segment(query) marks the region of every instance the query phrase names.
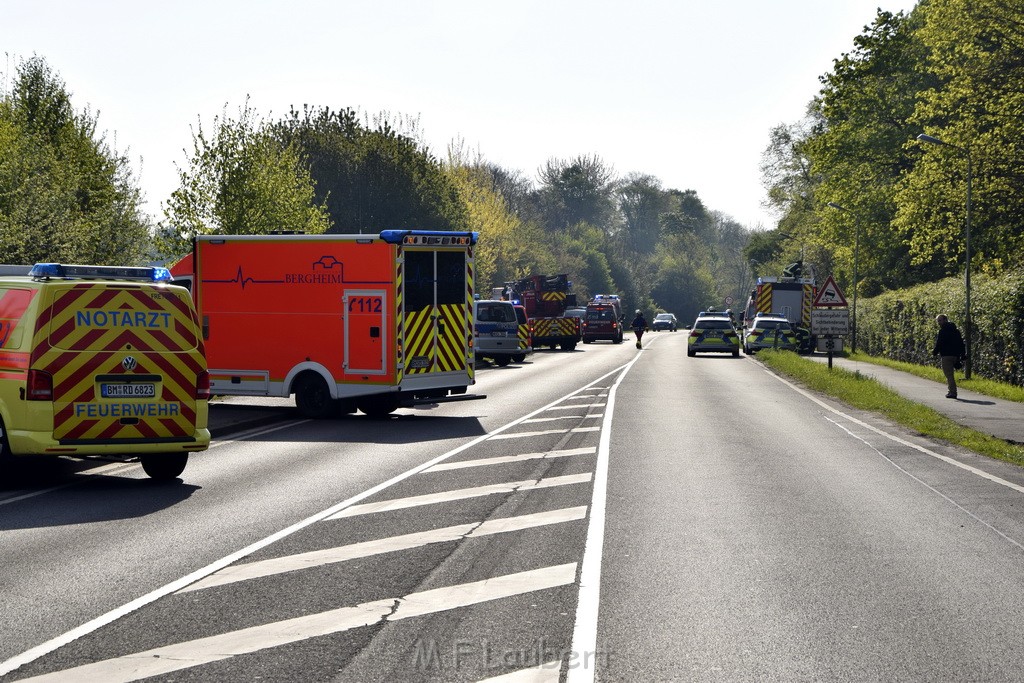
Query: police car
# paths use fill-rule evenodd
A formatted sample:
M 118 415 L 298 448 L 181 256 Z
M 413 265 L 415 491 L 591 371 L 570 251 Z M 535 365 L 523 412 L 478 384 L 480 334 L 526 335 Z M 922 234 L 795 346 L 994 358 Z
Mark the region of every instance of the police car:
M 739 336 L 728 314 L 702 311 L 696 319 L 691 329 L 688 339 L 687 355 L 692 358 L 699 352 L 719 352 L 730 353 L 735 357 L 739 357 Z
M 513 304 L 509 301 L 493 300 L 475 300 L 474 305 L 474 354 L 477 359 L 490 359 L 503 368 L 526 352 L 521 348 L 519 332 L 520 322 Z
M 207 449 L 211 438 L 207 423 L 210 382 L 196 313 L 188 290 L 171 284 L 168 269 L 71 265 L 37 263 L 26 276 L 0 276 L 0 459 L 41 455 L 122 459 L 139 458 L 146 473 L 156 479 L 175 479 L 185 469 L 189 453 Z
M 785 315 L 757 313 L 752 325 L 748 328 L 744 341 L 744 353 L 752 356 L 758 349 L 770 349 L 797 350 L 798 346 L 797 335 Z

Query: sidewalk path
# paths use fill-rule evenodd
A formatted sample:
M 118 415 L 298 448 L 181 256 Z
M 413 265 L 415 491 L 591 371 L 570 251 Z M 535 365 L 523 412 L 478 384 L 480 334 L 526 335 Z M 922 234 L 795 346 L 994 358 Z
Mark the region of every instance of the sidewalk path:
M 1012 402 L 969 391 L 959 386 L 957 399 L 945 399 L 946 387 L 945 382 L 935 382 L 912 374 L 862 361 L 854 361 L 839 357 L 833 357 L 833 367 L 842 369 L 875 379 L 897 393 L 912 401 L 930 407 L 959 424 L 1010 442 L 1024 444 L 1024 403 Z M 827 356 L 815 354 L 807 357 L 818 362 L 827 363 Z

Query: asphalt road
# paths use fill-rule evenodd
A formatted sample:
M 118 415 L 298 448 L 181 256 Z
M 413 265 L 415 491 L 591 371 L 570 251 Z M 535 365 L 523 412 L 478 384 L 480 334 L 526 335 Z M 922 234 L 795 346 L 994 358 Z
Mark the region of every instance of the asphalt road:
M 769 373 L 754 359 L 685 355 L 685 333 L 649 334 L 641 354 L 629 344 L 581 346 L 575 353 L 541 352 L 524 365 L 480 369 L 478 389 L 489 398 L 397 414 L 388 420 L 299 421 L 281 402 L 237 407 L 213 449 L 193 459 L 179 485 L 153 485 L 135 466 L 35 468 L 14 487 L 0 490 L 1 599 L 0 668 L 5 680 L 139 680 L 538 681 L 743 680 L 1015 680 L 1024 662 L 1014 635 L 1024 615 L 1024 511 L 1022 470 L 955 451 L 798 389 Z M 257 427 L 228 439 L 226 430 L 254 425 L 238 415 L 257 417 Z

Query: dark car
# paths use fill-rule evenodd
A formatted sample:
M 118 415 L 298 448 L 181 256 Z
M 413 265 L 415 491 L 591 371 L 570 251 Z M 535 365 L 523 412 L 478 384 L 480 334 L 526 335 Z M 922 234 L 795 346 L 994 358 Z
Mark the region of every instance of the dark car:
M 656 315 L 651 325 L 651 329 L 655 331 L 667 330 L 670 331 L 676 331 L 678 327 L 677 318 L 671 313 L 661 313 Z

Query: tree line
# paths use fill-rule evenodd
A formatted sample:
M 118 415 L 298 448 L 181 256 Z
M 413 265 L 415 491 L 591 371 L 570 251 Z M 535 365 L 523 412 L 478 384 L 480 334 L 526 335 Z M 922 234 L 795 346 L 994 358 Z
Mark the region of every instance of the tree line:
M 693 190 L 666 189 L 656 177 L 638 172 L 621 176 L 596 153 L 545 161 L 534 178 L 491 162 L 454 141 L 440 159 L 423 143 L 417 120 L 385 114 L 371 118 L 351 109 L 306 106 L 278 118 L 266 118 L 245 102 L 235 114 L 226 108 L 206 125 L 200 119 L 192 128 L 192 146 L 178 170 L 179 186 L 162 203 L 158 221 L 141 212 L 141 193 L 127 158 L 107 144 L 92 113 L 74 110 L 68 88 L 41 56 L 21 61 L 0 98 L 0 261 L 11 263 L 54 261 L 118 264 L 171 261 L 188 252 L 195 234 L 261 234 L 276 231 L 315 233 L 376 233 L 383 229 L 470 230 L 481 233 L 476 254 L 478 292 L 530 275 L 568 273 L 580 301 L 599 293 L 619 293 L 630 307 L 672 311 L 685 318 L 743 292 L 751 274 L 742 253 L 749 232 L 725 214 L 707 208 Z
M 821 87 L 802 120 L 774 128 L 763 158 L 762 172 L 769 199 L 781 218 L 776 229 L 752 235 L 744 253 L 759 268 L 776 269 L 802 255 L 825 271 L 837 273 L 849 292 L 856 260 L 860 294 L 868 296 L 964 273 L 968 179 L 971 186 L 971 270 L 995 277 L 1019 266 L 1024 239 L 1024 42 L 1024 22 L 1019 0 L 922 0 L 908 13 L 880 12 L 854 41 L 854 48 L 835 60 L 833 70 L 820 78 Z

